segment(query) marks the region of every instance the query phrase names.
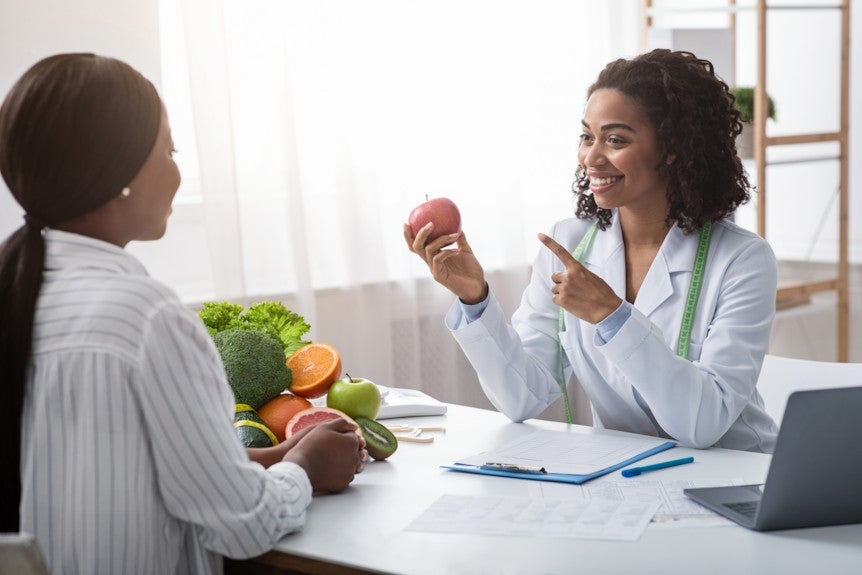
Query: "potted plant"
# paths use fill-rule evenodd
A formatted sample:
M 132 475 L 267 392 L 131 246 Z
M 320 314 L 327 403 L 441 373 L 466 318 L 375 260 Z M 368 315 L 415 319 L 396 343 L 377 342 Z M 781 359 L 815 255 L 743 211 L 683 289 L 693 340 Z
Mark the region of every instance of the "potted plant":
M 747 86 L 732 87 L 730 91 L 735 98 L 734 102 L 735 106 L 740 113 L 740 118 L 743 123 L 743 131 L 739 136 L 737 140 L 737 147 L 738 153 L 741 158 L 752 158 L 754 155 L 754 148 L 753 141 L 754 135 L 751 125 L 754 115 L 754 88 Z M 767 93 L 767 118 L 775 120 L 776 116 L 775 105 L 771 97 Z

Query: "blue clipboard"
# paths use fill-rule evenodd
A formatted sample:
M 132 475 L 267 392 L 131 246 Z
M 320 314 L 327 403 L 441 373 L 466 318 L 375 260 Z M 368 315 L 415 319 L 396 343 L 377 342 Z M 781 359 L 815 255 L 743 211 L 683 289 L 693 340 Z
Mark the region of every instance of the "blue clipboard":
M 486 466 L 478 466 L 463 464 L 443 465 L 442 468 L 459 472 L 542 481 L 546 481 L 576 484 L 581 484 L 629 465 L 633 463 L 676 446 L 676 442 L 668 441 L 630 458 L 608 467 L 588 474 L 576 474 L 548 473 L 531 471 L 527 472 L 512 471 L 501 469 L 493 469 Z

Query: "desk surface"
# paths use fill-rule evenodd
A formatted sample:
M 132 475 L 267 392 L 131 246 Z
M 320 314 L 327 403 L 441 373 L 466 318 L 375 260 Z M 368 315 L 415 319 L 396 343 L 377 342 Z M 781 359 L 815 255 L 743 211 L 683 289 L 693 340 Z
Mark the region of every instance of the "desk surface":
M 862 572 L 862 525 L 857 525 L 758 533 L 736 526 L 681 529 L 648 529 L 637 542 L 629 542 L 408 532 L 404 528 L 443 494 L 530 496 L 532 481 L 467 474 L 443 470 L 438 467 L 526 435 L 537 428 L 566 429 L 566 424 L 533 420 L 515 425 L 496 412 L 450 405 L 448 415 L 384 421 L 388 424 L 444 425 L 446 433 L 436 433 L 433 444 L 402 443 L 388 462 L 370 462 L 345 493 L 314 497 L 304 531 L 286 536 L 273 551 L 255 561 L 311 573 L 388 573 L 408 575 L 578 573 L 648 573 L 749 574 L 826 572 L 832 574 Z M 719 449 L 695 450 L 677 447 L 672 451 L 674 457 L 695 455 L 696 463 L 660 471 L 662 479 L 739 479 L 753 483 L 764 482 L 770 459 L 768 455 Z M 580 433 L 618 433 L 571 425 L 571 429 Z M 658 480 L 655 473 L 643 477 Z

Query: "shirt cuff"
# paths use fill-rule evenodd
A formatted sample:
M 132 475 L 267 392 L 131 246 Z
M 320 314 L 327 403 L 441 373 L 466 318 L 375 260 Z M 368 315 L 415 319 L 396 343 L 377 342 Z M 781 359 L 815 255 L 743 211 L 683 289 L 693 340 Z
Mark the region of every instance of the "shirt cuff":
M 606 344 L 610 341 L 629 318 L 631 316 L 632 308 L 631 304 L 624 299 L 619 307 L 608 316 L 596 325 L 596 336 L 600 345 Z
M 459 298 L 458 301 L 467 324 L 477 320 L 481 317 L 490 300 L 490 289 L 488 294 L 484 300 L 476 304 L 465 304 Z
M 313 493 L 313 489 L 309 478 L 306 471 L 300 466 L 293 462 L 280 461 L 267 468 L 268 473 L 283 482 L 296 487 L 293 496 L 295 501 L 301 506 L 303 510 L 310 504 Z

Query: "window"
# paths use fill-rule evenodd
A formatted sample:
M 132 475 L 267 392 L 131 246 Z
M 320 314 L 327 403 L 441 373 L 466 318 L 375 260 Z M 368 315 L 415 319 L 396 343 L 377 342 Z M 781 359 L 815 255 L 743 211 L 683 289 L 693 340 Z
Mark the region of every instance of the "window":
M 168 235 L 159 246 L 134 246 L 150 269 L 191 300 L 350 286 L 428 275 L 405 248 L 400 229 L 410 210 L 429 196 L 449 196 L 459 205 L 469 240 L 488 271 L 529 265 L 539 247 L 536 234 L 572 212 L 571 186 L 585 89 L 607 60 L 607 7 L 601 3 L 564 1 L 516 2 L 443 1 L 436 2 L 332 0 L 313 2 L 270 0 L 202 2 L 161 0 L 163 53 L 162 93 L 168 105 L 184 180 Z M 175 248 L 193 256 L 180 262 L 160 255 Z

